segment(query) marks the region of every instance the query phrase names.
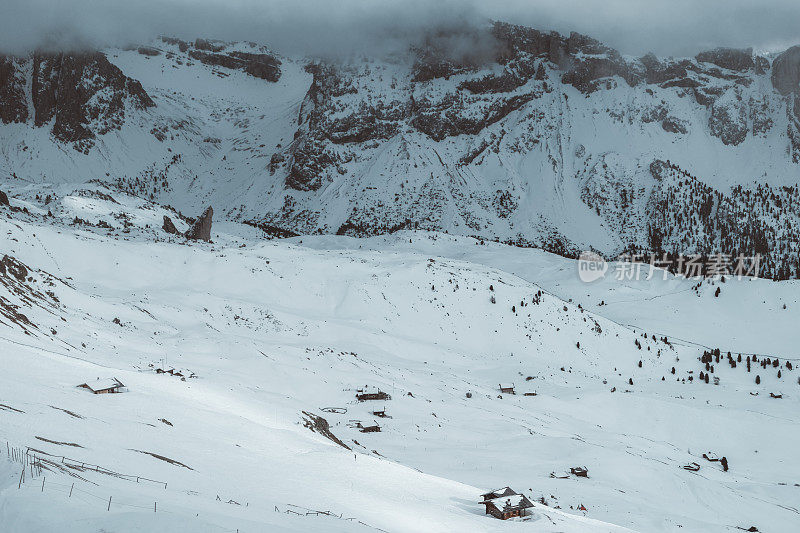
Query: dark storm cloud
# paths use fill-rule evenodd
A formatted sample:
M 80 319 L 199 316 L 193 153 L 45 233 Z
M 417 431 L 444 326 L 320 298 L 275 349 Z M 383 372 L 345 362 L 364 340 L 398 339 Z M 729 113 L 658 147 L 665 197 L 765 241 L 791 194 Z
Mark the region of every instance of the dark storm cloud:
M 397 42 L 419 37 L 425 31 L 435 27 L 464 27 L 475 23 L 479 16 L 470 3 L 450 0 L 432 2 L 419 0 L 177 0 L 1 0 L 0 5 L 0 51 L 16 53 L 42 47 L 79 48 L 140 43 L 164 34 L 190 39 L 201 37 L 229 40 L 249 40 L 265 43 L 282 52 L 333 54 L 387 47 Z
M 459 30 L 493 18 L 566 33 L 575 30 L 595 37 L 627 53 L 638 55 L 651 50 L 661 55 L 691 55 L 702 49 L 718 46 L 780 48 L 800 42 L 800 3 L 794 1 L 694 0 L 500 0 L 495 2 L 468 0 L 128 0 L 4 0 L 0 1 L 0 52 L 19 53 L 42 47 L 75 48 L 141 43 L 163 33 L 190 39 L 200 36 L 228 40 L 251 40 L 268 44 L 282 53 L 341 54 L 379 49 L 392 50 L 401 43 L 419 39 L 433 28 L 445 28 L 456 37 Z M 459 42 L 457 36 L 455 46 L 472 46 L 469 40 Z
M 593 36 L 625 53 L 638 55 L 651 50 L 660 55 L 693 55 L 701 50 L 721 46 L 746 48 L 751 46 L 760 50 L 784 49 L 791 45 L 800 44 L 800 3 L 795 0 L 601 0 L 505 0 L 490 8 L 496 18 L 514 18 L 518 23 L 555 29 L 563 33 L 577 31 Z

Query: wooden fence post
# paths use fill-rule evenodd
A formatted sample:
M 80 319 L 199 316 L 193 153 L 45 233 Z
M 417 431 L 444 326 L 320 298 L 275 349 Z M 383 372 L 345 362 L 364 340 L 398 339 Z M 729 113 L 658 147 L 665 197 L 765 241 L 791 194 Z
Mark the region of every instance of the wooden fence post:
M 110 495 L 109 499 L 107 511 L 110 511 L 110 506 L 112 497 Z
M 73 482 L 70 490 L 69 497 L 71 498 L 72 493 L 74 488 L 74 482 Z
M 41 490 L 42 493 L 44 490 L 45 483 L 46 477 L 43 477 L 42 485 Z

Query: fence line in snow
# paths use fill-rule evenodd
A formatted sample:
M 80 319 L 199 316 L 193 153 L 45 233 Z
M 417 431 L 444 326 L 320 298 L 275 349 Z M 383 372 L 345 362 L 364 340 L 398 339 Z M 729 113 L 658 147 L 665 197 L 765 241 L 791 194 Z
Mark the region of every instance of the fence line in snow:
M 139 476 L 132 474 L 123 474 L 98 465 L 60 455 L 56 455 L 41 451 L 30 447 L 25 447 L 25 455 L 40 464 L 44 461 L 52 463 L 59 462 L 68 468 L 94 471 L 100 473 L 139 483 L 142 481 L 163 485 L 165 490 L 167 487 L 167 482 L 151 479 L 143 476 Z M 7 449 L 9 447 L 7 442 Z
M 292 504 L 286 504 L 287 508 L 284 512 L 287 514 L 292 514 L 300 516 L 326 516 L 347 521 L 354 521 L 362 525 L 383 533 L 389 533 L 382 529 L 364 522 L 354 517 L 344 517 L 343 514 L 337 514 L 331 511 L 320 511 L 306 508 Z M 276 505 L 274 508 L 275 512 L 280 512 L 279 508 Z
M 137 509 L 155 513 L 166 513 L 179 516 L 188 514 L 164 509 L 163 505 L 159 506 L 158 500 L 153 500 L 152 505 L 143 498 L 136 503 L 131 499 L 121 498 L 110 495 L 101 495 L 81 487 L 75 482 L 64 484 L 52 480 L 43 475 L 40 483 L 22 483 L 19 488 L 26 488 L 42 493 L 52 494 L 56 493 L 66 496 L 66 501 L 74 501 L 97 506 L 108 511 L 124 509 Z M 230 529 L 220 526 L 214 526 L 219 533 L 240 533 L 238 528 Z M 208 527 L 214 524 L 207 523 Z
M 45 491 L 66 494 L 69 500 L 73 499 L 104 504 L 107 512 L 120 507 L 145 510 L 151 510 L 155 513 L 181 514 L 173 511 L 165 510 L 158 505 L 158 500 L 153 500 L 153 506 L 130 503 L 110 496 L 100 495 L 76 485 L 76 482 L 65 484 L 50 480 L 44 474 L 48 471 L 56 472 L 47 465 L 59 464 L 53 459 L 61 459 L 61 463 L 68 467 L 85 468 L 90 466 L 89 470 L 129 480 L 142 480 L 160 484 L 167 488 L 167 483 L 138 476 L 121 474 L 96 465 L 44 452 L 27 447 L 12 447 L 7 440 L 6 445 L 8 460 L 22 465 L 18 489 L 25 487 L 39 488 L 39 492 L 45 493 Z M 382 529 L 362 521 L 355 517 L 347 517 L 329 510 L 315 510 L 292 504 L 287 504 L 284 513 L 300 516 L 324 516 L 354 522 L 382 533 L 389 533 Z M 220 533 L 239 533 L 239 529 L 226 529 L 218 525 Z M 274 505 L 275 512 L 281 512 L 278 507 Z M 38 477 L 41 477 L 41 485 L 38 484 Z M 87 496 L 94 499 L 87 501 Z M 36 479 L 37 483 L 29 483 Z

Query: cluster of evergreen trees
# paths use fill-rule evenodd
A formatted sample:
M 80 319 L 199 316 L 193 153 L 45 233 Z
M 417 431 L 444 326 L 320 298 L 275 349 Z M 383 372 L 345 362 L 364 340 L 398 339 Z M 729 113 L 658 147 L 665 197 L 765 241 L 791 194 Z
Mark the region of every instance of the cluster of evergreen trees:
M 723 193 L 701 182 L 687 171 L 668 161 L 651 166 L 651 173 L 660 180 L 649 201 L 650 224 L 647 231 L 649 251 L 659 254 L 697 254 L 707 257 L 722 253 L 734 259 L 739 256 L 760 256 L 759 276 L 779 280 L 800 278 L 800 187 L 796 186 L 774 188 L 766 183 L 749 188 L 738 186 L 732 188 L 729 193 Z
M 789 371 L 794 370 L 791 361 L 784 361 L 782 364 L 778 357 L 771 358 L 763 356 L 759 359 L 759 355 L 747 355 L 739 354 L 734 356 L 729 350 L 726 355 L 722 355 L 720 348 L 715 349 L 704 351 L 700 359 L 701 363 L 705 365 L 705 372 L 700 372 L 700 379 L 708 383 L 709 375 L 714 373 L 714 364 L 718 364 L 725 358 L 728 365 L 732 368 L 737 368 L 738 365 L 744 363 L 749 374 L 752 370 L 753 365 L 760 365 L 764 371 L 772 367 L 773 370 L 777 369 L 776 377 L 780 380 L 783 376 L 782 369 Z M 756 374 L 755 381 L 756 385 L 761 383 L 761 376 Z

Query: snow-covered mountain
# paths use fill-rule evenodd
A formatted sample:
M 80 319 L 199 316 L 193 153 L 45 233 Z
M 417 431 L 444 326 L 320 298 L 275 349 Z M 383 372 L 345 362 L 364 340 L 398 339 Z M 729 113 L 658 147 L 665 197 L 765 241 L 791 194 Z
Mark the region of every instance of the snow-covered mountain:
M 675 532 L 794 531 L 798 520 L 798 339 L 795 333 L 800 305 L 798 281 L 686 279 L 659 272 L 648 279 L 580 282 L 575 261 L 549 253 L 434 232 L 408 231 L 362 239 L 328 234 L 264 241 L 261 230 L 236 222 L 214 223 L 211 244 L 165 233 L 160 224 L 169 215 L 180 232 L 189 225 L 168 208 L 96 183 L 52 186 L 17 183 L 0 213 L 0 444 L 0 530 L 11 533 L 36 531 L 335 532 Z M 507 484 L 534 502 L 525 520 L 499 521 L 484 514 L 479 495 Z M 126 386 L 122 394 L 94 395 L 82 387 L 114 378 Z M 356 394 L 379 390 L 390 398 L 361 402 Z M 588 467 L 588 478 L 568 474 L 575 466 Z M 728 460 L 728 471 L 702 454 Z M 501 393 L 500 383 L 513 384 L 516 394 Z
M 577 32 L 567 36 L 498 22 L 486 27 L 436 33 L 398 53 L 330 60 L 283 56 L 261 44 L 167 38 L 127 50 L 4 58 L 0 64 L 0 151 L 4 175 L 33 183 L 83 182 L 93 180 L 193 213 L 210 204 L 226 219 L 251 221 L 270 233 L 370 235 L 417 227 L 541 247 L 569 256 L 590 247 L 610 256 L 629 249 L 689 253 L 765 254 L 765 275 L 780 278 L 799 276 L 800 191 L 797 178 L 800 161 L 800 46 L 775 55 L 732 49 L 705 51 L 692 58 L 629 57 Z

